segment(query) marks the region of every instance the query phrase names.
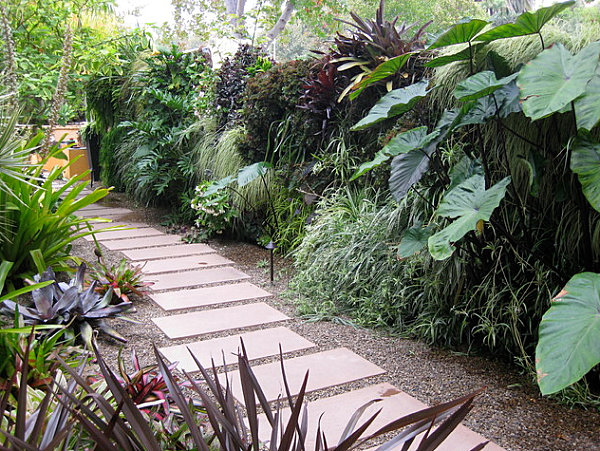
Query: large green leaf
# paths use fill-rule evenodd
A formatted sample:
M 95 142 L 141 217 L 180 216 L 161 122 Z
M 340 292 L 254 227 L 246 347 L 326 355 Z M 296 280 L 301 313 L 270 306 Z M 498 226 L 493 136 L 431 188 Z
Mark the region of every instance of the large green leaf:
M 474 175 L 448 192 L 441 201 L 437 211 L 438 216 L 456 219 L 452 223 L 429 238 L 428 243 L 430 252 L 434 259 L 443 260 L 451 256 L 454 251 L 452 244 L 464 237 L 467 233 L 476 229 L 479 221 L 489 221 L 493 212 L 505 195 L 506 188 L 510 182 L 510 177 L 505 178 L 486 191 L 485 186 L 485 178 L 481 175 Z
M 548 7 L 541 8 L 533 12 L 525 12 L 518 17 L 514 23 L 504 24 L 496 27 L 476 37 L 476 41 L 490 42 L 499 39 L 516 37 L 539 33 L 545 24 L 562 11 L 576 3 L 575 1 L 566 1 L 568 2 L 558 3 Z
M 237 182 L 239 187 L 242 187 L 248 184 L 254 180 L 265 175 L 268 170 L 272 167 L 272 164 L 265 162 L 258 162 L 244 167 L 239 170 L 237 177 Z
M 573 55 L 561 44 L 556 44 L 542 52 L 531 61 L 520 71 L 517 82 L 521 90 L 523 112 L 533 120 L 543 118 L 564 108 L 584 93 L 589 82 L 595 73 L 600 52 L 600 42 L 595 42 L 582 49 L 578 54 Z
M 478 19 L 474 19 L 468 22 L 456 24 L 436 39 L 436 41 L 428 47 L 429 50 L 443 47 L 456 44 L 467 43 L 471 41 L 489 22 Z
M 411 85 L 391 91 L 381 98 L 369 112 L 368 115 L 351 128 L 352 131 L 362 130 L 382 121 L 399 115 L 409 111 L 421 99 L 426 96 L 429 91 L 427 89 L 428 81 L 422 81 Z
M 462 183 L 466 180 L 475 175 L 482 175 L 484 174 L 482 165 L 480 159 L 472 159 L 466 155 L 458 161 L 451 169 L 449 173 L 450 183 L 448 190 L 450 190 Z
M 473 75 L 458 83 L 458 84 L 454 91 L 454 96 L 458 99 L 464 101 L 476 100 L 491 94 L 514 80 L 518 76 L 518 72 L 507 77 L 502 78 L 498 80 L 493 71 L 483 71 Z
M 398 250 L 398 258 L 407 258 L 419 252 L 427 246 L 428 240 L 432 233 L 432 227 L 423 227 L 420 225 L 409 228 L 405 231 L 402 237 Z
M 549 394 L 554 393 L 574 383 L 600 362 L 600 274 L 586 272 L 578 274 L 572 277 L 562 291 L 554 298 L 550 308 L 543 316 L 539 329 L 539 339 L 536 349 L 536 366 L 538 381 L 542 394 Z
M 406 63 L 412 54 L 413 53 L 407 53 L 390 59 L 380 64 L 366 77 L 359 83 L 355 89 L 356 90 L 349 95 L 350 99 L 353 100 L 361 94 L 361 92 L 369 86 L 377 82 L 396 74 Z
M 414 149 L 422 147 L 427 134 L 427 127 L 423 126 L 400 133 L 393 138 L 392 138 L 387 145 L 376 154 L 374 159 L 361 165 L 353 175 L 350 180 L 351 181 L 361 176 L 365 173 L 377 167 L 392 157 L 408 152 Z
M 584 94 L 575 101 L 575 112 L 578 130 L 585 130 L 589 131 L 597 125 L 600 120 L 600 64 L 599 64 L 594 75 L 588 83 Z
M 572 150 L 570 165 L 572 171 L 577 174 L 582 187 L 583 192 L 587 200 L 595 210 L 600 212 L 600 144 L 590 139 L 590 137 L 578 137 L 573 145 Z
M 399 203 L 406 195 L 411 187 L 420 180 L 429 167 L 429 162 L 431 155 L 435 152 L 439 139 L 438 135 L 435 140 L 426 145 L 421 148 L 413 150 L 395 157 L 392 161 L 391 172 L 389 180 L 389 184 L 390 192 Z
M 472 45 L 471 48 L 467 47 L 464 49 L 458 52 L 446 55 L 443 55 L 433 59 L 425 64 L 426 67 L 435 68 L 444 66 L 454 62 L 462 61 L 466 61 L 470 59 L 478 50 L 482 48 L 485 44 L 481 43 L 477 43 L 479 44 Z

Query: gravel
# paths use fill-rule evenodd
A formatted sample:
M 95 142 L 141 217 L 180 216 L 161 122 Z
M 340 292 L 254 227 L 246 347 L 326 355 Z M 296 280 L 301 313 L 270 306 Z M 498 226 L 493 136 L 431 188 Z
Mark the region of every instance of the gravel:
M 282 296 L 294 271 L 292 262 L 275 256 L 275 283 L 269 282 L 268 251 L 250 244 L 217 239 L 208 243 L 222 255 L 236 262 L 236 267 L 250 275 L 251 281 L 276 295 L 264 301 L 293 318 L 282 323 L 317 345 L 321 351 L 343 346 L 348 348 L 386 370 L 386 374 L 309 394 L 310 400 L 381 382 L 388 382 L 427 404 L 433 404 L 454 398 L 481 387 L 486 387 L 485 393 L 476 400 L 475 407 L 464 422 L 467 426 L 509 450 L 600 450 L 600 412 L 570 409 L 550 399 L 542 398 L 534 384 L 507 362 L 490 356 L 467 355 L 428 346 L 418 341 L 391 336 L 384 331 L 369 330 L 330 322 L 307 322 L 295 315 L 295 308 L 288 296 Z M 148 298 L 133 299 L 138 311 L 130 316 L 139 323 L 131 324 L 115 319 L 113 324 L 127 339 L 124 357 L 134 348 L 143 365 L 154 362 L 153 345 L 160 347 L 174 344 L 152 323 L 151 318 L 182 313 L 187 310 L 166 313 Z M 144 221 L 158 228 L 162 212 L 150 209 L 137 209 L 127 221 Z M 122 344 L 105 338 L 100 340 L 100 349 L 111 366 L 115 367 L 117 353 Z M 73 253 L 87 260 L 94 261 L 93 244 L 80 239 L 74 243 Z M 127 205 L 127 199 L 117 193 L 112 193 L 103 205 L 118 206 Z M 117 262 L 124 256 L 119 252 L 104 250 L 105 260 L 110 263 Z M 314 349 L 288 354 L 294 356 L 315 352 Z M 272 358 L 253 362 L 254 365 L 276 360 Z M 225 332 L 202 338 L 212 338 L 229 334 Z M 195 341 L 197 339 L 177 340 L 177 344 Z M 242 301 L 225 306 L 238 305 L 253 301 Z

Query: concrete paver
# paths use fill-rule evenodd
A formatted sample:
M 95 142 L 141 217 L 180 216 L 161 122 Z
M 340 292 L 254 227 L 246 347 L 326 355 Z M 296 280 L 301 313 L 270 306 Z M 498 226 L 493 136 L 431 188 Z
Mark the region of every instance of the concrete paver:
M 206 268 L 233 264 L 234 262 L 216 253 L 211 254 L 206 254 L 178 257 L 165 260 L 152 260 L 139 263 L 145 264 L 144 269 L 144 273 L 150 275 L 171 272 L 184 271 L 194 269 Z
M 385 373 L 382 369 L 346 348 L 338 348 L 331 350 L 285 360 L 284 364 L 290 390 L 293 396 L 297 394 L 301 386 L 306 372 L 309 371 L 309 377 L 306 392 L 310 392 Z M 285 392 L 280 363 L 277 362 L 253 367 L 254 372 L 263 390 L 268 401 L 274 401 Z M 233 395 L 243 403 L 239 371 L 229 373 L 229 378 L 232 388 Z M 225 375 L 220 375 L 221 384 L 225 384 Z
M 264 303 L 254 303 L 240 306 L 188 313 L 151 319 L 170 339 L 198 336 L 204 334 L 260 325 L 286 320 L 290 318 Z
M 110 216 L 123 215 L 133 213 L 133 211 L 129 209 L 123 208 L 103 208 L 99 209 L 95 209 L 89 210 L 82 209 L 78 210 L 78 216 L 85 217 L 105 217 Z
M 224 285 L 166 292 L 160 293 L 152 293 L 148 296 L 164 310 L 169 311 L 188 308 L 202 307 L 210 305 L 234 302 L 243 300 L 258 299 L 272 296 L 273 295 L 257 286 L 247 282 L 243 282 Z
M 131 228 L 127 230 L 101 231 L 95 233 L 96 240 L 101 242 L 105 241 L 123 239 L 143 237 L 156 236 L 164 235 L 164 233 L 159 230 L 152 228 L 148 227 L 146 228 Z M 86 236 L 85 239 L 89 241 L 93 241 L 93 238 L 90 236 Z
M 128 249 L 121 252 L 130 260 L 138 262 L 138 261 L 142 261 L 158 259 L 162 259 L 192 255 L 197 255 L 216 252 L 210 246 L 201 243 L 195 244 L 185 244 L 179 240 L 178 245 L 160 246 L 142 249 Z
M 190 353 L 191 351 L 205 369 L 212 368 L 212 359 L 217 367 L 222 366 L 224 360 L 227 365 L 237 363 L 237 355 L 240 351 L 240 339 L 242 339 L 248 354 L 249 360 L 253 360 L 278 355 L 280 351 L 280 344 L 282 352 L 286 353 L 314 347 L 314 344 L 284 326 L 274 328 L 261 330 L 187 344 L 161 348 L 160 350 L 170 362 L 180 362 L 176 368 L 190 372 L 198 371 L 197 366 Z
M 181 242 L 181 238 L 177 235 L 169 235 L 163 234 L 155 237 L 142 237 L 127 239 L 107 241 L 102 243 L 106 247 L 111 250 L 140 249 L 140 248 L 169 245 L 175 245 Z
M 147 278 L 150 281 L 155 281 L 152 287 L 153 291 L 157 291 L 189 287 L 193 287 L 210 284 L 241 280 L 251 278 L 248 275 L 232 267 L 219 267 L 207 269 L 186 271 L 187 272 L 157 274 Z M 168 260 L 164 260 L 166 265 L 168 265 Z

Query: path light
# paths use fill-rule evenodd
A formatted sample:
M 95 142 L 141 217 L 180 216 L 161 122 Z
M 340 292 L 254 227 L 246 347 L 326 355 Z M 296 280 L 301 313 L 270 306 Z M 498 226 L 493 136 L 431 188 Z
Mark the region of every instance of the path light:
M 275 242 L 271 241 L 264 248 L 270 251 L 270 280 L 272 284 L 274 281 L 274 251 L 276 248 Z

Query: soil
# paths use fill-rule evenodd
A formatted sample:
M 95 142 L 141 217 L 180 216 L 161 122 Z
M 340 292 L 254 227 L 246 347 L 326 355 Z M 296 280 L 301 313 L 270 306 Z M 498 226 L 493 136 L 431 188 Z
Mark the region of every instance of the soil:
M 381 382 L 388 382 L 429 405 L 451 399 L 485 386 L 485 392 L 476 400 L 475 407 L 463 423 L 508 450 L 600 450 L 600 412 L 571 409 L 552 400 L 542 397 L 534 384 L 510 365 L 491 356 L 474 356 L 431 347 L 418 341 L 390 336 L 384 331 L 370 330 L 329 322 L 308 322 L 297 316 L 293 302 L 285 293 L 294 269 L 291 261 L 275 256 L 275 280 L 272 285 L 269 279 L 268 251 L 251 244 L 222 240 L 211 240 L 209 244 L 222 255 L 236 262 L 236 267 L 250 275 L 253 282 L 276 296 L 264 300 L 292 318 L 285 325 L 319 346 L 321 351 L 344 346 L 386 370 L 386 374 L 351 384 L 311 393 L 308 399 L 314 399 Z M 128 339 L 123 354 L 126 358 L 134 348 L 143 365 L 154 362 L 153 346 L 165 346 L 174 344 L 152 323 L 151 318 L 186 312 L 166 313 L 148 298 L 134 298 L 137 312 L 129 316 L 139 323 L 133 324 L 114 319 L 113 326 Z M 166 230 L 160 223 L 163 212 L 152 209 L 137 209 L 126 221 L 148 223 L 162 230 Z M 116 356 L 122 344 L 110 339 L 101 339 L 99 344 L 102 353 L 112 367 L 116 369 Z M 95 260 L 93 244 L 81 239 L 74 244 L 74 254 L 91 261 Z M 133 207 L 123 195 L 112 193 L 100 203 L 105 205 Z M 110 263 L 118 262 L 123 256 L 120 252 L 110 251 L 103 247 L 104 259 Z M 254 365 L 277 360 L 273 358 L 253 362 Z M 309 350 L 289 354 L 295 356 L 313 352 Z M 211 335 L 211 338 L 228 333 Z M 178 344 L 187 340 L 177 340 Z

